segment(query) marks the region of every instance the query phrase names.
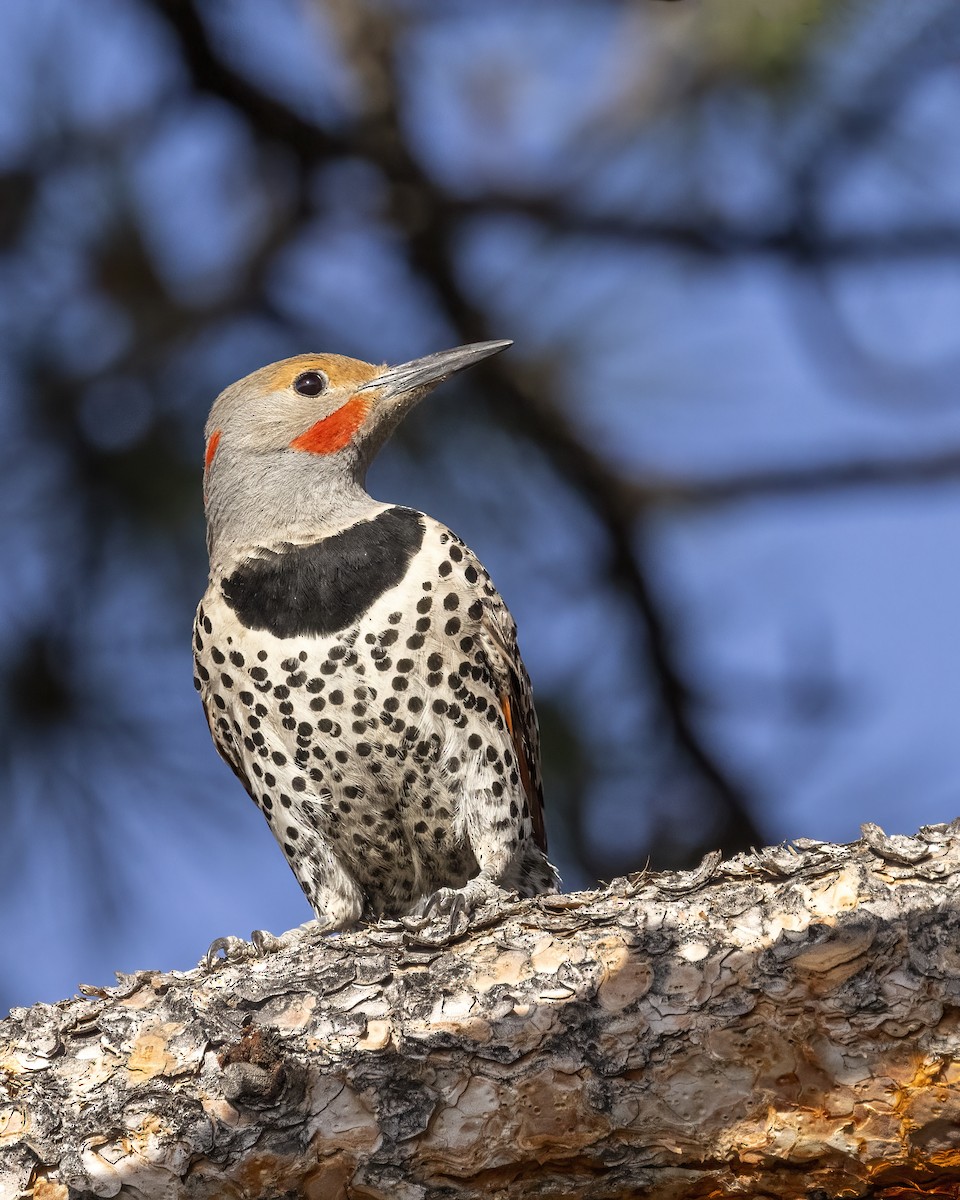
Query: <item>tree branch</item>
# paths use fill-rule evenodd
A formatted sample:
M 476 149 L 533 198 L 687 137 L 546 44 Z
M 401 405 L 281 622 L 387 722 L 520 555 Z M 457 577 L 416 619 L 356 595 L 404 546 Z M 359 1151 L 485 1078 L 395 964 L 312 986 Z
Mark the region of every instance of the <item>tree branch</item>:
M 874 825 L 851 847 L 808 842 L 720 861 L 711 855 L 696 872 L 625 877 L 602 891 L 509 903 L 451 942 L 393 924 L 315 940 L 260 961 L 181 973 L 140 972 L 110 989 L 86 988 L 82 998 L 15 1011 L 0 1026 L 0 1194 L 55 1198 L 132 1194 L 166 1197 L 418 1197 L 687 1197 L 694 1195 L 900 1195 L 895 1187 L 930 1192 L 960 1182 L 958 990 L 960 823 L 924 828 L 916 838 L 887 837 Z
M 479 197 L 459 198 L 452 202 L 458 216 L 466 218 L 529 218 L 556 236 L 610 240 L 638 249 L 647 248 L 675 250 L 712 259 L 754 256 L 770 256 L 813 266 L 925 258 L 940 259 L 960 255 L 960 226 L 952 224 L 905 226 L 895 230 L 838 232 L 814 225 L 808 221 L 791 219 L 765 227 L 762 223 L 742 224 L 704 213 L 681 219 L 628 212 L 593 212 L 551 195 L 537 196 L 482 193 Z
M 256 85 L 244 75 L 225 64 L 214 48 L 204 23 L 192 0 L 152 0 L 153 9 L 167 21 L 175 35 L 186 66 L 196 91 L 215 94 L 238 109 L 249 122 L 255 133 L 263 139 L 285 145 L 304 167 L 314 166 L 324 158 L 350 152 L 351 148 L 347 140 L 307 119 Z
M 960 448 L 899 458 L 866 458 L 843 461 L 766 468 L 706 476 L 681 476 L 648 472 L 637 482 L 621 480 L 620 489 L 627 502 L 644 511 L 658 505 L 715 508 L 720 505 L 773 498 L 800 498 L 823 495 L 835 491 L 855 491 L 880 487 L 884 489 L 960 483 Z

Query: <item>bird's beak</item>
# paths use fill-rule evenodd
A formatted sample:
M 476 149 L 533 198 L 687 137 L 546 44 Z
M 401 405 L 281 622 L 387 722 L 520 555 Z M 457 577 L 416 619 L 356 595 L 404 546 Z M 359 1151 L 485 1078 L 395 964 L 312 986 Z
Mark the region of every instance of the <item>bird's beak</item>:
M 453 374 L 465 369 L 480 361 L 501 351 L 512 345 L 512 340 L 500 340 L 470 344 L 435 353 L 386 369 L 358 389 L 360 393 L 372 390 L 380 390 L 380 400 L 398 399 L 404 397 L 415 399 L 424 394 Z

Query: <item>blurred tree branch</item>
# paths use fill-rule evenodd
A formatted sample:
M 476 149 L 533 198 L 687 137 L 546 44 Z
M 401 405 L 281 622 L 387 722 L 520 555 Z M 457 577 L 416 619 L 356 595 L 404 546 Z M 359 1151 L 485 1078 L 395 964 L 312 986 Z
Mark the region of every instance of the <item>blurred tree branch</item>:
M 151 0 L 152 6 L 171 26 L 177 37 L 185 66 L 197 91 L 217 95 L 241 112 L 257 134 L 283 146 L 305 167 L 314 167 L 322 159 L 331 155 L 351 152 L 349 141 L 305 118 L 258 86 L 240 72 L 230 67 L 217 52 L 196 5 L 190 0 Z
M 831 231 L 800 221 L 766 227 L 755 222 L 746 224 L 701 213 L 683 220 L 631 213 L 594 213 L 572 207 L 572 202 L 553 196 L 534 197 L 487 194 L 480 198 L 455 198 L 450 203 L 451 214 L 466 217 L 529 217 L 555 236 L 608 239 L 635 248 L 673 249 L 715 260 L 743 256 L 772 256 L 808 266 L 951 257 L 960 254 L 960 224 L 923 225 L 883 231 Z
M 625 504 L 634 504 L 640 511 L 656 505 L 688 507 L 692 509 L 774 498 L 802 498 L 837 491 L 904 488 L 960 482 L 960 448 L 898 458 L 850 459 L 845 461 L 786 466 L 712 476 L 669 476 L 652 470 L 637 481 L 621 480 Z

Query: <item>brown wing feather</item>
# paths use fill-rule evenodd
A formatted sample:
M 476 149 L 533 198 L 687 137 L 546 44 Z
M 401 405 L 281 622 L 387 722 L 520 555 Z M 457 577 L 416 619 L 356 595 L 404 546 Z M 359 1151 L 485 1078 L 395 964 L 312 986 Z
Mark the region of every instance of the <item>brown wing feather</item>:
M 519 654 L 515 627 L 509 614 L 501 606 L 495 609 L 488 604 L 482 623 L 491 668 L 498 685 L 500 707 L 516 754 L 521 782 L 528 803 L 535 840 L 545 854 L 547 849 L 540 761 L 539 731 L 533 702 L 531 685 Z
M 510 694 L 503 694 L 499 697 L 507 728 L 514 746 L 517 757 L 521 782 L 528 801 L 535 840 L 540 848 L 547 853 L 547 839 L 543 811 L 543 797 L 538 758 L 538 748 L 532 748 L 524 731 L 513 719 L 513 705 Z

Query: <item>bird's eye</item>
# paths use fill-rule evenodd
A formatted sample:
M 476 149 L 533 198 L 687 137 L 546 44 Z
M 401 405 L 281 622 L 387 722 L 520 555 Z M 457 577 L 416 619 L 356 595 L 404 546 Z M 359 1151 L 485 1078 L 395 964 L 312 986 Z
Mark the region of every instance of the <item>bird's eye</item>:
M 319 395 L 327 387 L 327 379 L 323 374 L 317 371 L 307 371 L 300 374 L 294 381 L 293 386 L 295 391 L 304 396 L 313 397 Z

